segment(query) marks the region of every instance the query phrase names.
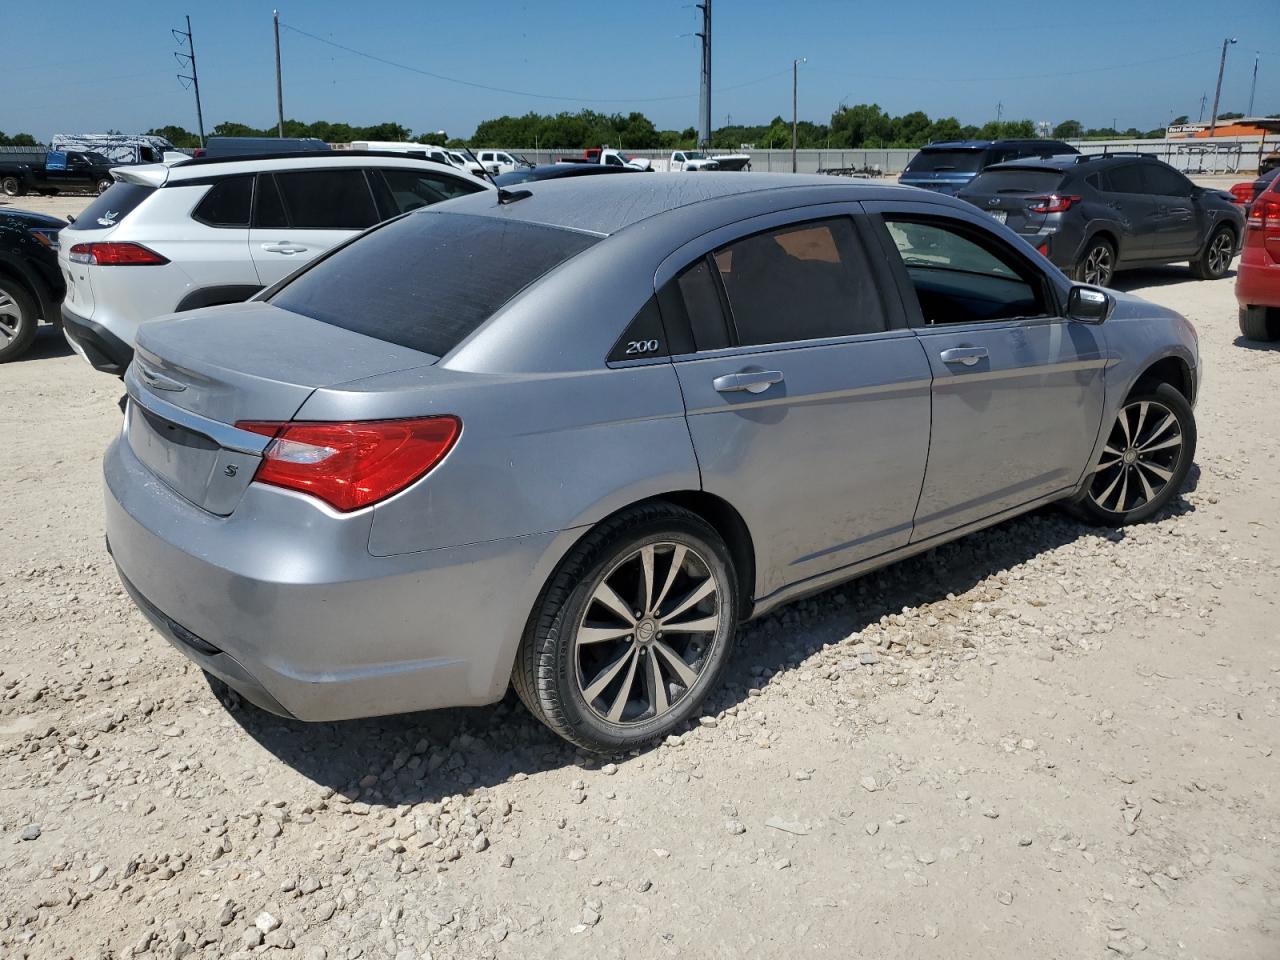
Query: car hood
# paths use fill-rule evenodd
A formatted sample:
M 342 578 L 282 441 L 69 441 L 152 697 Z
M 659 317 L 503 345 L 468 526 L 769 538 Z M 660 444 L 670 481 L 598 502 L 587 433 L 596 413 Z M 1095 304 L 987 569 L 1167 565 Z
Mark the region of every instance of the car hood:
M 2 210 L 0 214 L 0 221 L 16 222 L 24 227 L 36 227 L 48 229 L 60 229 L 68 225 L 67 221 L 59 218 L 36 212 L 20 210 Z

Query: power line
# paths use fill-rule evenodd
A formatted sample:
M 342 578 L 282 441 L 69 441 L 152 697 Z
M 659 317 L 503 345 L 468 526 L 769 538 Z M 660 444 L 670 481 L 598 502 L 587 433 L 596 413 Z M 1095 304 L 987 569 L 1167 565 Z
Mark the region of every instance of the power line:
M 545 94 L 494 86 L 436 73 L 360 50 L 308 32 L 281 21 L 280 26 L 289 31 L 360 57 L 442 81 L 486 91 L 536 99 L 583 103 L 612 103 L 623 104 L 665 102 L 692 99 L 697 94 L 687 94 L 653 97 L 607 98 Z M 726 92 L 766 81 L 790 72 L 785 69 L 741 83 L 721 88 L 715 92 Z
M 1151 64 L 1183 59 L 1194 56 L 1217 51 L 1216 48 L 1204 48 L 1156 58 L 1098 67 L 1050 73 L 999 76 L 971 77 L 939 76 L 930 78 L 919 75 L 896 76 L 878 73 L 848 73 L 833 71 L 823 71 L 840 76 L 855 77 L 861 79 L 876 79 L 894 81 L 919 81 L 945 83 L 984 82 L 998 82 L 1066 77 L 1119 70 Z

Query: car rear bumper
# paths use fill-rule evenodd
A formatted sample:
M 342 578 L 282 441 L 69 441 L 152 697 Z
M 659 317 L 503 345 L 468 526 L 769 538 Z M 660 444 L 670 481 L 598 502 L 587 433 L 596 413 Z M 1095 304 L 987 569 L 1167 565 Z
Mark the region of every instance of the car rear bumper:
M 1242 259 L 1237 268 L 1237 277 L 1235 291 L 1238 302 L 1241 306 L 1262 306 L 1280 309 L 1280 264 L 1261 264 Z
M 82 317 L 67 308 L 64 303 L 61 310 L 63 332 L 73 349 L 97 370 L 122 377 L 133 359 L 133 350 L 130 346 L 100 324 Z
M 307 497 L 252 483 L 232 516 L 220 517 L 202 511 L 165 486 L 136 457 L 124 435 L 112 444 L 104 460 L 107 541 L 121 578 L 145 615 L 184 655 L 266 710 L 307 721 L 335 720 L 495 702 L 505 694 L 517 644 L 564 534 L 549 533 L 426 551 L 393 557 L 373 557 L 367 550 L 369 524 L 334 515 Z

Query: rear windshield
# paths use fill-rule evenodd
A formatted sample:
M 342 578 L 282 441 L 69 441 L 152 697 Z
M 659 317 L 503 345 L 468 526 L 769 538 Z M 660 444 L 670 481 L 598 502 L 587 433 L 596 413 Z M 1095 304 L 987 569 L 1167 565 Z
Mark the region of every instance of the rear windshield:
M 72 229 L 78 231 L 105 230 L 116 226 L 157 189 L 151 186 L 128 182 L 118 181 L 91 202 L 87 208 L 75 218 Z
M 1063 174 L 1056 171 L 1034 170 L 988 170 L 974 178 L 962 192 L 967 195 L 971 194 L 992 195 L 1033 195 L 1053 193 L 1062 185 Z
M 598 238 L 565 230 L 490 217 L 424 213 L 405 216 L 367 234 L 301 274 L 270 298 L 273 305 L 338 327 L 437 356 L 445 355 L 520 291 L 562 263 L 594 244 Z
M 906 172 L 949 172 L 954 171 L 971 173 L 979 171 L 986 151 L 965 149 L 940 150 L 922 150 L 913 158 L 906 168 Z

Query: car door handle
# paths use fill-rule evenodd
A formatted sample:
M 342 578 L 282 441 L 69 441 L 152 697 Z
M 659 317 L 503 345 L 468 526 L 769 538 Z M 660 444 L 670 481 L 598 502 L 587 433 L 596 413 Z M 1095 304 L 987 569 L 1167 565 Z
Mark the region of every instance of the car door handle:
M 980 360 L 989 357 L 987 348 L 979 346 L 961 346 L 941 351 L 940 358 L 946 364 L 961 364 L 965 366 L 975 366 Z
M 260 246 L 264 251 L 289 255 L 305 252 L 308 248 L 303 245 L 294 244 L 286 241 L 265 243 Z
M 722 393 L 737 392 L 743 391 L 755 394 L 761 393 L 769 389 L 772 385 L 782 382 L 784 378 L 782 371 L 750 371 L 723 375 L 713 380 L 713 386 L 715 390 Z

